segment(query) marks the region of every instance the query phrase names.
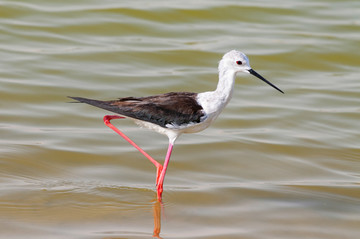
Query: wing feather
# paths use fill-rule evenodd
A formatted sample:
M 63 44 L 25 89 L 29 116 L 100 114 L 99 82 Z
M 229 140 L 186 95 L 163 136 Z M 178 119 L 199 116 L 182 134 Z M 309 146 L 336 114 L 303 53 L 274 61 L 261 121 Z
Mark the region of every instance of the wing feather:
M 121 98 L 117 100 L 109 101 L 103 101 L 90 99 L 79 97 L 69 97 L 80 102 L 88 104 L 125 116 L 136 119 L 153 123 L 166 128 L 166 125 L 179 126 L 186 124 L 200 123 L 201 119 L 204 114 L 203 108 L 198 103 L 196 99 L 198 93 L 182 92 L 173 92 L 165 94 L 145 97 L 131 97 Z

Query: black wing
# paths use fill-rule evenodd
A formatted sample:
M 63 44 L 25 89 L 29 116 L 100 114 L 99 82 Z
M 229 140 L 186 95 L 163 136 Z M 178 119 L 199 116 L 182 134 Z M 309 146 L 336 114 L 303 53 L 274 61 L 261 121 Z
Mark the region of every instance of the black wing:
M 118 114 L 132 118 L 153 123 L 163 127 L 169 124 L 176 126 L 192 123 L 200 123 L 201 119 L 204 115 L 203 108 L 198 103 L 196 99 L 198 93 L 182 92 L 173 92 L 165 94 L 145 97 L 131 97 L 121 98 L 117 100 L 109 101 L 102 101 L 78 97 L 68 97 L 80 102 L 92 105 Z

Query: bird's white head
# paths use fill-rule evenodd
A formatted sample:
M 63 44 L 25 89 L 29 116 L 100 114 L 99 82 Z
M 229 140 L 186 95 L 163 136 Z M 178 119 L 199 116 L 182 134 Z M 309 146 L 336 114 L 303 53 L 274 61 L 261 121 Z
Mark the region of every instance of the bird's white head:
M 234 73 L 241 72 L 250 73 L 249 70 L 251 70 L 248 57 L 243 53 L 239 51 L 235 50 L 233 50 L 226 53 L 221 60 L 219 64 L 219 72 L 230 71 L 236 72 Z
M 260 79 L 268 84 L 282 93 L 284 93 L 283 91 L 278 88 L 255 71 L 250 67 L 249 60 L 247 56 L 243 53 L 239 51 L 235 50 L 230 51 L 224 55 L 219 64 L 219 72 L 220 78 L 224 76 L 224 74 L 229 74 L 233 76 L 235 78 L 236 73 L 240 72 L 249 73 Z

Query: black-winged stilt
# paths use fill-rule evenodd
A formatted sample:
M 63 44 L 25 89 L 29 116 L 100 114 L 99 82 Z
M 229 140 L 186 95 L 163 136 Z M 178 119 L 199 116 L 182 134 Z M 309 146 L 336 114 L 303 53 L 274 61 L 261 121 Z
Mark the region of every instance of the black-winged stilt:
M 119 114 L 117 115 L 106 115 L 104 118 L 104 123 L 120 135 L 137 149 L 153 163 L 157 167 L 156 178 L 157 198 L 161 200 L 163 189 L 163 183 L 175 140 L 183 133 L 193 133 L 201 131 L 207 128 L 218 116 L 231 99 L 233 91 L 235 79 L 238 72 L 250 73 L 268 84 L 282 93 L 284 92 L 268 81 L 252 69 L 250 66 L 248 57 L 240 51 L 232 50 L 224 55 L 219 64 L 219 81 L 216 90 L 202 93 L 180 92 L 174 92 L 152 96 L 144 97 L 128 97 L 110 101 L 102 101 L 78 97 L 69 97 L 77 101 L 91 105 Z M 168 136 L 169 140 L 169 145 L 163 166 L 159 163 L 138 146 L 118 129 L 109 122 L 113 119 L 126 118 L 134 120 L 139 125 Z

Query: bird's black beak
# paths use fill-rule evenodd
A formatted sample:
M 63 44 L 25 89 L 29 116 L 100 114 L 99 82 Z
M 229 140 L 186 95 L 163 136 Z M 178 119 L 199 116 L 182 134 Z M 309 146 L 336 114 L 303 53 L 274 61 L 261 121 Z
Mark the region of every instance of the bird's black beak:
M 274 85 L 259 74 L 255 71 L 252 69 L 248 70 L 249 73 L 260 79 L 268 84 L 279 91 L 284 94 L 284 92 Z

